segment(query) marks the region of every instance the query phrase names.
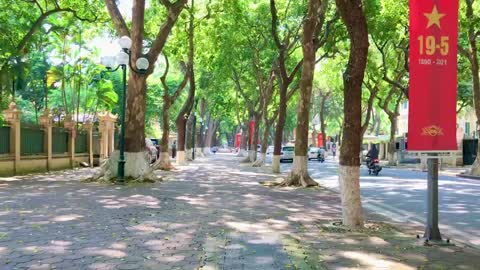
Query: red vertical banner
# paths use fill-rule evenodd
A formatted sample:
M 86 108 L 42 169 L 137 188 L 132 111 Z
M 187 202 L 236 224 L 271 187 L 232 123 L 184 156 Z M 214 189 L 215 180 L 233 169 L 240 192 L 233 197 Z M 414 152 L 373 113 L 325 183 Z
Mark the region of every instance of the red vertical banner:
M 249 145 L 251 145 L 253 140 L 253 135 L 255 127 L 255 122 L 254 120 L 250 120 L 249 127 Z
M 318 147 L 322 147 L 324 146 L 323 143 L 323 135 L 322 133 L 318 133 L 317 138 L 317 145 Z
M 457 72 L 458 19 L 458 0 L 410 0 L 410 69 L 408 151 L 434 151 L 457 150 L 456 135 L 456 106 Z
M 235 143 L 234 147 L 236 148 L 240 148 L 241 146 L 241 138 L 242 134 L 241 133 L 237 133 L 235 137 Z

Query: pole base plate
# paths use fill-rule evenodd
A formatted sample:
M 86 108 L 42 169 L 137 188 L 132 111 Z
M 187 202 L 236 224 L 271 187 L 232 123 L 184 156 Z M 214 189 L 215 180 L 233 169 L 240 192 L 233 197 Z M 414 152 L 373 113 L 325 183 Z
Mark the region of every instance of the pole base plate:
M 419 246 L 455 246 L 455 245 L 451 240 L 447 238 L 446 240 L 435 240 L 429 239 L 425 237 L 421 237 L 418 235 L 417 234 L 416 245 Z

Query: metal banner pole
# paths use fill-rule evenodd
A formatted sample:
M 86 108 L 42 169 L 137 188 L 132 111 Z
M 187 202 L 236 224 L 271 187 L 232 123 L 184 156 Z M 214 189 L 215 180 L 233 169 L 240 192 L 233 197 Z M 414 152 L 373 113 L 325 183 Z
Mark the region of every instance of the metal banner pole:
M 438 167 L 439 161 L 437 157 L 433 158 L 428 158 L 427 162 L 428 168 L 428 173 L 427 196 L 427 224 L 425 230 L 424 237 L 429 240 L 441 241 L 442 239 L 438 225 Z

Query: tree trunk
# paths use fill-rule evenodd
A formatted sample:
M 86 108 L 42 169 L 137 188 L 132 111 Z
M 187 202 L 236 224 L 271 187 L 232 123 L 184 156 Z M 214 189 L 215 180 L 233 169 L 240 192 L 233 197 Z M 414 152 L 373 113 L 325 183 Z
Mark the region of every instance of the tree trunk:
M 218 146 L 216 145 L 217 141 L 217 136 L 216 134 L 219 127 L 219 121 L 217 120 L 213 120 L 212 123 L 212 127 L 211 131 L 210 140 L 209 142 L 210 146 Z
M 326 127 L 327 127 L 325 119 L 326 107 L 326 101 L 330 95 L 331 93 L 329 92 L 324 95 L 321 95 L 322 100 L 320 106 L 320 117 L 321 131 L 323 138 L 323 142 L 325 148 L 326 146 Z
M 125 152 L 145 152 L 145 119 L 146 97 L 146 77 L 130 71 L 128 85 L 126 118 L 125 143 Z
M 370 95 L 367 104 L 367 108 L 366 112 L 365 121 L 361 127 L 361 139 L 359 140 L 363 141 L 363 138 L 369 126 L 371 118 L 373 107 L 374 100 L 376 96 L 378 91 L 376 90 L 372 91 L 370 91 Z
M 258 113 L 257 112 L 254 116 L 254 121 L 255 121 L 253 134 L 251 143 L 250 148 L 249 154 L 250 162 L 254 163 L 257 159 L 257 146 L 258 144 L 260 131 L 259 130 L 261 120 Z
M 35 116 L 35 122 L 37 126 L 38 124 L 38 110 L 39 110 L 37 106 L 36 102 L 34 102 Z
M 195 90 L 194 85 L 190 84 L 189 95 L 182 109 L 178 115 L 176 120 L 177 134 L 177 158 L 176 163 L 179 165 L 184 165 L 186 162 L 186 157 L 185 153 L 186 147 L 186 127 L 188 119 L 188 116 L 193 106 L 194 100 Z
M 316 0 L 310 0 L 309 3 L 307 17 L 304 23 L 302 41 L 303 63 L 300 82 L 300 100 L 297 115 L 297 121 L 295 145 L 295 154 L 294 161 L 290 174 L 281 185 L 288 186 L 299 186 L 308 187 L 319 185 L 309 176 L 308 169 L 307 155 L 308 141 L 309 113 L 310 111 L 313 80 L 316 59 L 315 58 L 316 51 L 315 46 L 316 29 L 318 28 L 317 18 L 320 11 L 320 1 Z
M 315 120 L 316 117 L 319 113 L 319 109 L 316 103 L 315 96 L 313 93 L 312 102 L 312 119 L 311 124 L 312 128 L 311 139 L 311 146 L 313 147 L 317 147 L 317 140 L 318 134 L 316 129 Z M 321 98 L 321 95 L 319 95 L 318 98 Z
M 269 126 L 266 120 L 263 134 L 262 139 L 261 146 L 261 150 L 260 154 L 261 154 L 260 158 L 253 164 L 253 167 L 260 167 L 264 165 L 265 164 L 267 148 L 268 148 L 268 142 L 270 130 L 270 124 Z
M 212 146 L 212 143 L 211 145 L 214 129 L 214 122 L 211 118 L 210 114 L 206 116 L 208 120 L 207 123 L 207 127 L 205 139 L 204 143 L 205 145 L 205 149 L 206 153 L 210 153 L 210 150 Z
M 146 78 L 153 73 L 155 66 L 154 64 L 162 51 L 168 37 L 179 15 L 186 4 L 187 0 L 179 0 L 172 4 L 165 4 L 168 13 L 165 20 L 160 27 L 155 39 L 152 44 L 146 56 L 150 62 L 150 66 L 145 74 L 139 74 L 132 71 L 129 74 L 126 106 L 125 149 L 125 178 L 144 179 L 153 178 L 153 170 L 145 150 L 145 123 L 146 101 Z M 105 0 L 106 6 L 118 34 L 122 36 L 130 36 L 132 41 L 131 45 L 131 61 L 129 64 L 133 65 L 139 57 L 143 54 L 144 26 L 145 0 L 138 0 L 132 1 L 132 11 L 131 32 L 128 28 L 115 0 Z M 112 175 L 115 178 L 117 172 L 115 166 L 118 156 L 113 155 L 102 169 L 101 173 L 94 178 L 99 178 L 110 179 Z
M 376 110 L 372 110 L 372 115 L 371 117 L 372 121 L 372 125 L 371 125 L 369 130 L 368 128 L 368 133 L 370 134 L 374 134 L 375 131 L 377 127 L 378 123 L 379 116 L 378 118 L 377 115 L 375 111 Z M 377 133 L 376 135 L 378 135 Z
M 177 136 L 177 156 L 176 163 L 179 165 L 184 165 L 186 164 L 185 153 L 185 148 L 186 124 L 187 120 L 183 112 L 181 111 L 176 120 Z
M 125 134 L 125 179 L 142 180 L 154 180 L 153 168 L 150 164 L 150 160 L 145 149 L 145 114 L 146 102 L 145 98 L 146 84 L 146 76 L 141 75 L 131 72 L 129 79 L 127 98 L 127 102 Z M 95 179 L 101 179 L 108 181 L 117 177 L 118 173 L 118 168 L 119 152 L 115 151 L 109 159 L 103 164 L 99 173 L 92 178 Z
M 388 163 L 391 167 L 396 165 L 395 157 L 396 147 L 396 138 L 397 122 L 398 116 L 395 114 L 389 115 L 390 124 L 390 137 L 388 149 Z
M 170 161 L 169 148 L 169 137 L 170 133 L 169 118 L 169 110 L 170 106 L 169 102 L 169 98 L 164 95 L 164 99 L 162 119 L 162 136 L 160 146 L 160 159 L 157 168 L 163 170 L 172 170 L 172 165 Z M 166 94 L 168 95 L 168 91 Z
M 279 113 L 277 123 L 275 129 L 274 146 L 274 150 L 272 160 L 272 173 L 280 173 L 280 160 L 282 149 L 282 145 L 285 125 L 286 121 L 287 107 L 287 89 L 285 85 L 280 84 L 279 90 L 280 94 Z
M 470 49 L 468 57 L 471 65 L 472 81 L 473 87 L 472 91 L 473 93 L 475 112 L 477 119 L 477 127 L 480 127 L 480 85 L 479 68 L 478 55 L 477 40 L 477 35 L 475 27 L 475 19 L 474 15 L 473 4 L 474 0 L 466 0 L 467 6 L 466 13 L 466 17 L 470 20 L 468 32 Z M 480 176 L 480 144 L 479 142 L 477 152 L 477 157 L 469 173 L 474 176 Z
M 178 115 L 176 120 L 177 132 L 178 139 L 177 140 L 177 149 L 178 147 L 177 156 L 177 164 L 186 164 L 185 153 L 185 147 L 186 125 L 189 116 L 193 108 L 195 95 L 196 86 L 195 82 L 194 65 L 194 17 L 193 12 L 194 2 L 195 1 L 191 0 L 191 8 L 189 21 L 188 38 L 188 59 L 187 70 L 189 82 L 189 93 L 184 105 L 180 111 Z
M 194 114 L 193 111 L 192 111 L 189 116 L 186 125 L 186 150 L 185 148 L 186 156 L 186 160 L 189 161 L 193 161 L 192 152 L 193 154 L 193 140 L 192 136 L 193 136 L 195 131 L 193 129 Z
M 376 136 L 379 136 L 380 132 L 381 125 L 381 121 L 380 117 L 377 117 L 377 123 L 375 133 Z
M 199 127 L 197 135 L 196 144 L 196 156 L 203 157 L 204 155 L 204 146 L 205 148 L 204 141 L 204 125 L 206 109 L 206 103 L 204 98 L 203 97 L 200 101 L 200 119 L 202 119 L 203 120 L 199 122 L 197 118 L 197 124 Z
M 359 174 L 360 160 L 359 160 L 361 141 L 362 111 L 361 109 L 362 93 L 362 84 L 367 61 L 368 49 L 368 35 L 367 24 L 361 0 L 336 0 L 337 9 L 347 29 L 350 40 L 350 48 L 349 59 L 346 70 L 343 76 L 344 88 L 344 117 L 343 138 L 341 147 L 340 158 L 339 178 L 342 207 L 343 224 L 352 228 L 362 228 L 364 223 L 360 192 Z

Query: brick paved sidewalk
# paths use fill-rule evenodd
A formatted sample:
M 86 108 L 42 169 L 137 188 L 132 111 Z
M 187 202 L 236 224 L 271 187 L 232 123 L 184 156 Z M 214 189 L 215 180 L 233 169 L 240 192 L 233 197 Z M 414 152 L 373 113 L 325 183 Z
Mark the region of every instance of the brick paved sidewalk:
M 348 232 L 328 225 L 341 216 L 338 195 L 322 189 L 284 189 L 263 187 L 257 182 L 273 178 L 265 170 L 240 166 L 237 159 L 230 155 L 217 155 L 181 168 L 177 172 L 157 173 L 166 176 L 167 181 L 153 184 L 140 184 L 121 186 L 79 182 L 93 172 L 87 169 L 13 178 L 0 178 L 0 269 L 232 269 L 418 269 L 478 269 L 480 261 L 479 251 L 460 247 L 431 248 L 415 246 L 411 236 L 386 226 L 374 227 L 363 232 Z

